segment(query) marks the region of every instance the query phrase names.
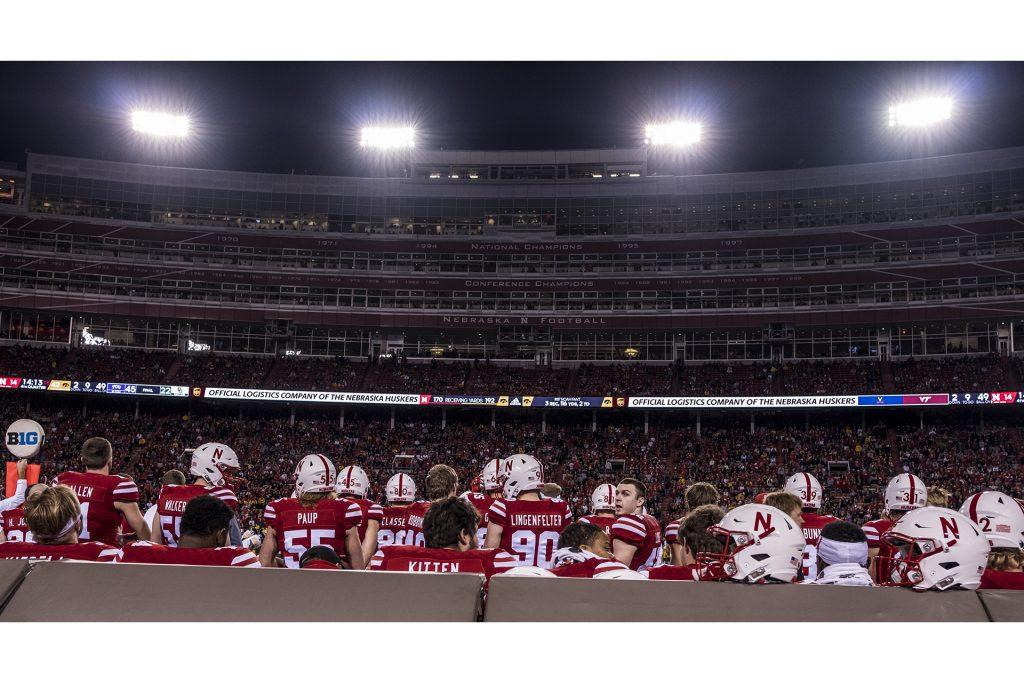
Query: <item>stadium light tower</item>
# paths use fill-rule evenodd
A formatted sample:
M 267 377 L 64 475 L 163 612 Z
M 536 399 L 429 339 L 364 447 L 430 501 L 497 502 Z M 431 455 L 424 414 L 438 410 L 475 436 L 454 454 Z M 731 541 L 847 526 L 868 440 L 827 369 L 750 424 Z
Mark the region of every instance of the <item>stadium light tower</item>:
M 888 126 L 894 128 L 924 128 L 947 121 L 952 118 L 954 100 L 949 97 L 927 97 L 891 105 L 888 110 Z
M 132 112 L 131 119 L 132 129 L 141 134 L 159 138 L 174 138 L 183 139 L 189 136 L 190 128 L 190 118 L 186 115 L 151 111 L 137 110 Z
M 393 126 L 372 126 L 361 129 L 360 146 L 364 148 L 386 151 L 393 150 L 412 149 L 415 145 L 415 139 L 416 133 L 414 128 L 407 126 L 403 127 Z
M 652 146 L 663 146 L 679 148 L 689 147 L 700 142 L 702 135 L 702 126 L 701 122 L 685 121 L 675 121 L 666 123 L 648 124 L 645 128 L 645 135 L 644 144 Z

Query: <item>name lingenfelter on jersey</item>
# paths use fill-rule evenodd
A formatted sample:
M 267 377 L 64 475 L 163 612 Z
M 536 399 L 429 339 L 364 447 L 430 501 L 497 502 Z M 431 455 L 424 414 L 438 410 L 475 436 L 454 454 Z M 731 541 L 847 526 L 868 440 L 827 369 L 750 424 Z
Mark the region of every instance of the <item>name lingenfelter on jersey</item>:
M 512 525 L 523 527 L 533 527 L 558 526 L 562 521 L 562 516 L 555 514 L 514 514 L 511 521 Z

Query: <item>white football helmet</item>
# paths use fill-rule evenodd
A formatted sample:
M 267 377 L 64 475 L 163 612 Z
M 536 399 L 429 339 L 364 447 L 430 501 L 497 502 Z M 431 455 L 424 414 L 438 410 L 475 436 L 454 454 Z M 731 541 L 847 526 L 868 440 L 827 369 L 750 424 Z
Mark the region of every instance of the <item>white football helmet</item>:
M 986 491 L 969 496 L 958 511 L 977 524 L 993 548 L 1003 548 L 1024 549 L 1024 507 L 1018 501 L 1004 493 L 993 491 Z
M 538 459 L 531 455 L 523 453 L 518 453 L 505 458 L 502 462 L 502 487 L 504 487 L 504 479 L 510 475 L 513 468 L 524 465 L 534 467 L 539 471 L 540 480 L 544 482 L 544 473 L 543 466 Z
M 210 442 L 201 445 L 192 452 L 190 472 L 193 476 L 205 478 L 211 484 L 217 486 L 241 481 L 237 474 L 240 470 L 240 461 L 235 451 L 222 443 Z
M 640 573 L 626 568 L 628 569 L 615 569 L 597 574 L 592 578 L 599 579 L 624 580 L 646 580 L 649 578 Z
M 504 463 L 502 459 L 496 458 L 491 460 L 486 464 L 481 473 L 481 479 L 483 488 L 485 492 L 497 491 L 502 489 L 503 475 L 502 467 Z
M 784 491 L 797 495 L 801 500 L 803 510 L 813 509 L 815 510 L 820 509 L 823 497 L 823 490 L 821 484 L 814 476 L 806 472 L 802 472 L 793 475 L 786 480 L 784 487 Z
M 534 566 L 519 566 L 510 569 L 502 574 L 506 576 L 519 576 L 534 577 L 557 578 L 557 575 L 546 569 Z
M 698 571 L 703 575 L 718 576 L 735 581 L 750 583 L 760 583 L 770 579 L 781 582 L 793 582 L 801 570 L 803 553 L 806 543 L 802 530 L 793 519 L 777 508 L 760 504 L 746 504 L 729 511 L 719 523 L 708 528 L 708 532 L 723 541 L 722 553 L 704 552 L 697 554 Z
M 384 492 L 389 503 L 410 503 L 415 501 L 417 492 L 416 484 L 411 476 L 401 473 L 392 476 L 388 481 Z
M 528 464 L 524 462 L 514 467 L 504 481 L 503 490 L 505 498 L 510 499 L 514 499 L 524 492 L 535 491 L 541 488 L 544 482 L 539 467 Z
M 337 479 L 336 492 L 342 495 L 359 498 L 366 497 L 369 487 L 369 480 L 364 470 L 358 466 L 351 465 L 342 469 Z
M 302 458 L 297 465 L 295 471 L 295 491 L 298 496 L 308 493 L 330 492 L 334 490 L 337 474 L 335 466 L 326 456 L 319 454 L 311 454 Z
M 601 484 L 593 492 L 591 498 L 591 504 L 592 512 L 605 511 L 615 511 L 615 503 L 616 487 L 611 484 Z
M 896 511 L 908 511 L 924 507 L 927 502 L 927 489 L 923 481 L 913 474 L 903 473 L 892 478 L 887 485 L 885 493 L 885 512 Z
M 881 539 L 896 549 L 892 558 L 878 558 L 880 585 L 893 586 L 910 586 L 917 590 L 960 588 L 972 590 L 977 589 L 986 566 L 990 547 L 988 541 L 979 528 L 969 517 L 949 509 L 938 507 L 923 507 L 907 512 Z

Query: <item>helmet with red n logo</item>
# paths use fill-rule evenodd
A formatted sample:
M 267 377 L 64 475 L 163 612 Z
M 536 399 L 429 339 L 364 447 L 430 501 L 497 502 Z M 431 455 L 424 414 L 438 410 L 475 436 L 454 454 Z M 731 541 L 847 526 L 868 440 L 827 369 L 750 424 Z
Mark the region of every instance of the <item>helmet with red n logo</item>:
M 209 442 L 201 445 L 193 451 L 190 466 L 190 473 L 195 476 L 204 478 L 211 484 L 217 486 L 237 483 L 241 479 L 236 475 L 240 470 L 240 461 L 234 450 L 221 443 Z
M 343 468 L 339 474 L 337 481 L 336 490 L 339 494 L 352 497 L 361 498 L 366 496 L 369 488 L 369 482 L 368 477 L 363 469 L 358 466 L 351 465 Z
M 986 491 L 969 496 L 960 509 L 960 513 L 966 515 L 977 524 L 993 548 L 1003 548 L 1024 549 L 1024 506 L 1014 498 L 1004 493 L 993 491 Z
M 505 485 L 505 480 L 512 472 L 514 468 L 528 467 L 535 469 L 541 482 L 545 481 L 543 466 L 538 459 L 531 455 L 523 453 L 518 453 L 505 458 L 502 462 L 502 478 L 501 483 L 503 488 Z
M 906 513 L 887 533 L 883 534 L 881 540 L 893 546 L 895 551 L 892 557 L 878 557 L 878 573 L 880 585 L 913 587 L 918 590 L 960 588 L 972 590 L 978 588 L 987 563 L 990 545 L 980 529 L 969 517 L 949 509 L 938 507 L 923 507 Z
M 593 512 L 602 511 L 615 511 L 615 500 L 616 488 L 611 484 L 601 484 L 593 492 L 591 498 L 591 507 Z
M 540 466 L 522 462 L 514 466 L 505 479 L 503 486 L 504 498 L 515 499 L 522 493 L 539 490 L 544 483 Z
M 501 490 L 503 485 L 503 459 L 496 458 L 491 460 L 486 464 L 481 473 L 482 486 L 484 492 L 489 492 Z
M 788 478 L 784 486 L 784 491 L 797 495 L 801 500 L 801 505 L 804 510 L 812 509 L 816 510 L 821 508 L 823 494 L 823 490 L 821 485 L 815 477 L 809 473 L 803 472 L 792 475 Z
M 793 582 L 800 571 L 806 541 L 800 528 L 792 518 L 777 508 L 760 504 L 746 504 L 729 511 L 719 523 L 708 528 L 708 532 L 720 540 L 724 546 L 720 553 L 708 552 L 697 553 L 698 571 L 702 574 L 746 583 L 781 582 Z
M 337 473 L 334 464 L 325 456 L 321 454 L 311 454 L 302 458 L 297 465 L 295 471 L 295 491 L 298 496 L 308 493 L 334 492 L 335 481 Z
M 907 473 L 902 473 L 892 478 L 887 485 L 885 492 L 885 512 L 900 511 L 909 511 L 924 507 L 927 502 L 927 489 L 923 481 L 915 475 Z
M 417 492 L 417 488 L 413 478 L 403 473 L 399 473 L 392 476 L 388 481 L 385 488 L 385 494 L 389 503 L 394 503 L 398 502 L 407 503 L 415 502 Z

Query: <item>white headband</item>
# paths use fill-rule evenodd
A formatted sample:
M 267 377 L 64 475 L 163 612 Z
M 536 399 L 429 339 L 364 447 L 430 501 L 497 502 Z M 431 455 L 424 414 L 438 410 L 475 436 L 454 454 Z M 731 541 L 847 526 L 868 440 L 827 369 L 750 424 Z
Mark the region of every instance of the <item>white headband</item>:
M 818 557 L 828 565 L 854 563 L 863 566 L 867 565 L 868 555 L 868 546 L 866 542 L 846 542 L 834 540 L 821 536 L 817 548 Z
M 69 533 L 76 525 L 81 518 L 78 516 L 72 516 L 65 524 L 61 531 L 54 535 L 44 535 L 36 534 L 35 537 L 41 540 L 57 540 Z

